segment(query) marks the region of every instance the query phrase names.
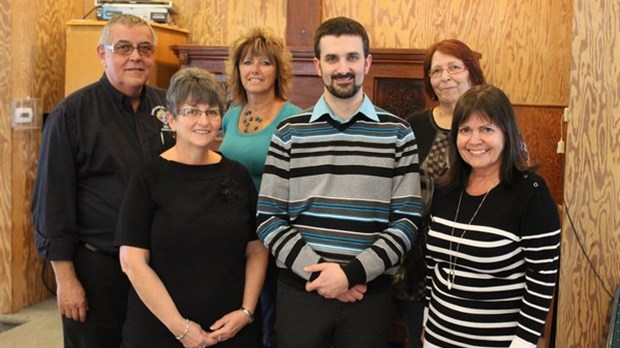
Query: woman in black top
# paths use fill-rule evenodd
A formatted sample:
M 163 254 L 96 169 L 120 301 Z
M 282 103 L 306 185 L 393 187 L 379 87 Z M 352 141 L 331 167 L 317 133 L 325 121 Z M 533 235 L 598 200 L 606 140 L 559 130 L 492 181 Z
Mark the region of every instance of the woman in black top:
M 224 107 L 224 95 L 219 82 L 212 74 L 197 68 L 186 68 L 173 75 L 167 95 L 169 125 L 176 134 L 176 144 L 154 161 L 147 163 L 132 177 L 120 214 L 117 235 L 122 267 L 132 284 L 127 318 L 123 334 L 123 347 L 204 347 L 216 344 L 220 347 L 257 347 L 259 329 L 253 322 L 253 315 L 264 279 L 268 252 L 257 239 L 255 225 L 256 191 L 251 178 L 243 166 L 209 149 L 218 132 Z

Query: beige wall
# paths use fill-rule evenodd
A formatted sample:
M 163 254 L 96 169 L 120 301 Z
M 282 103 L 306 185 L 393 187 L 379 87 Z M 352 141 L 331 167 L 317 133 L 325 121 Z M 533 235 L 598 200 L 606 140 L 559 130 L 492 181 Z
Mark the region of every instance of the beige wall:
M 565 215 L 563 227 L 562 253 L 559 295 L 558 347 L 602 347 L 606 337 L 610 312 L 611 295 L 620 281 L 620 0 L 596 1 L 576 0 L 575 3 L 570 71 L 570 93 L 565 182 L 565 212 L 569 213 L 574 223 L 574 230 Z M 578 237 L 595 268 L 590 267 L 578 243 Z M 595 272 L 601 275 L 602 281 L 597 279 Z
M 618 42 L 620 4 L 619 0 L 536 0 L 521 2 L 506 0 L 385 1 L 381 0 L 323 0 L 323 18 L 345 15 L 356 18 L 369 29 L 373 47 L 398 48 L 424 48 L 436 40 L 451 37 L 462 39 L 483 55 L 482 64 L 490 82 L 506 90 L 515 103 L 526 106 L 553 106 L 557 109 L 569 104 L 570 118 L 567 140 L 566 202 L 579 234 L 610 290 L 619 280 L 618 240 L 620 201 L 619 152 L 619 63 Z M 46 295 L 39 282 L 40 262 L 34 252 L 28 207 L 39 134 L 27 135 L 11 131 L 9 125 L 9 101 L 11 97 L 36 96 L 43 98 L 45 111 L 49 111 L 63 96 L 64 76 L 64 24 L 67 20 L 82 17 L 93 5 L 93 0 L 39 0 L 33 3 L 20 0 L 0 0 L 0 188 L 0 313 L 10 312 L 37 301 Z M 599 347 L 610 301 L 584 260 L 566 224 L 564 230 L 559 335 L 563 342 L 558 347 Z M 173 0 L 178 8 L 177 25 L 190 31 L 190 42 L 213 45 L 227 45 L 243 28 L 262 24 L 269 25 L 284 36 L 286 25 L 286 0 Z M 551 122 L 559 122 L 556 112 Z

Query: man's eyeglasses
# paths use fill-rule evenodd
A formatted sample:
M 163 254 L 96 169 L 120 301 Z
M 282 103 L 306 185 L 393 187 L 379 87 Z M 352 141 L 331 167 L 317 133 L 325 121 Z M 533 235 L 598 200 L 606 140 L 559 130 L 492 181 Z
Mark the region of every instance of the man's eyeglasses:
M 120 41 L 114 44 L 109 44 L 103 45 L 104 48 L 114 53 L 125 56 L 130 55 L 137 48 L 139 55 L 147 57 L 153 55 L 155 50 L 155 46 L 148 42 L 144 42 L 139 44 L 135 46 L 128 42 Z
M 457 74 L 462 72 L 466 69 L 465 66 L 455 65 L 451 65 L 445 68 L 441 67 L 437 67 L 433 68 L 429 71 L 429 74 L 431 78 L 438 78 L 442 76 L 444 71 L 447 71 L 449 75 L 452 75 Z
M 178 111 L 178 114 L 182 116 L 190 118 L 195 119 L 199 118 L 203 114 L 207 116 L 207 118 L 216 118 L 220 116 L 220 114 L 219 109 L 215 108 L 204 110 L 203 110 L 196 108 L 185 108 Z

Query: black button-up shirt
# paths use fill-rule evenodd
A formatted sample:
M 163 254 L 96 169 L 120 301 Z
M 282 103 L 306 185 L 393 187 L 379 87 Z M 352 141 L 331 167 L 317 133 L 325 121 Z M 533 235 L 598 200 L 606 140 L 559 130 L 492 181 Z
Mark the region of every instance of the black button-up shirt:
M 141 163 L 155 157 L 174 144 L 172 133 L 166 131 L 163 123 L 156 116 L 165 107 L 165 90 L 145 86 L 141 94 L 139 109 L 134 113 L 130 99 L 114 88 L 104 75 L 99 81 L 77 91 L 60 102 L 48 117 L 44 127 L 31 207 L 35 230 L 36 245 L 41 256 L 48 260 L 72 260 L 77 242 L 88 243 L 106 252 L 116 252 L 113 242 L 118 214 L 130 176 Z

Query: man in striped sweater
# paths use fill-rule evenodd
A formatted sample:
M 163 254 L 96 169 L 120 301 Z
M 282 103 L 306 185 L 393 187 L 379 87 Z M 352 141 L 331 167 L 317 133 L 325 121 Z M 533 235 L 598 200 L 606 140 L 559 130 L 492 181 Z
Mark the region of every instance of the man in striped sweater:
M 271 142 L 262 180 L 258 205 L 258 236 L 275 257 L 279 268 L 277 311 L 278 347 L 337 347 L 376 348 L 385 346 L 389 319 L 391 277 L 402 255 L 410 249 L 416 237 L 421 211 L 417 147 L 414 135 L 408 123 L 396 116 L 374 106 L 361 89 L 371 64 L 368 35 L 362 25 L 351 19 L 340 17 L 325 21 L 317 30 L 314 41 L 315 52 L 314 65 L 324 84 L 324 94 L 313 107 L 279 125 Z

